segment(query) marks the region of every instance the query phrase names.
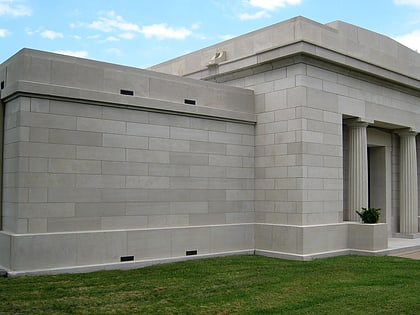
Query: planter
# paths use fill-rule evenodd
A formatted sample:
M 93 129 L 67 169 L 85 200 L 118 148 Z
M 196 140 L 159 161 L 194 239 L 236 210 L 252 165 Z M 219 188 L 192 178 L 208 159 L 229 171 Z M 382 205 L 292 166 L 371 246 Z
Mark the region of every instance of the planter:
M 348 229 L 348 247 L 351 249 L 372 251 L 376 251 L 383 250 L 388 248 L 388 237 L 387 224 L 385 223 L 368 224 L 355 222 L 349 222 Z

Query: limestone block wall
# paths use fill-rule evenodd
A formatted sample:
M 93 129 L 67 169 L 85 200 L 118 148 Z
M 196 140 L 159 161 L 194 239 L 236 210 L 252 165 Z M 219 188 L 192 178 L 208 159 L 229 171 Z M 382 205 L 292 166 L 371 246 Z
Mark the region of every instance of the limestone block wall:
M 196 250 L 201 254 L 253 249 L 254 194 L 254 125 L 130 109 L 126 109 L 33 97 L 18 97 L 6 104 L 4 148 L 3 231 L 13 237 L 10 262 L 3 265 L 13 270 L 24 270 L 119 262 L 120 256 L 133 255 L 138 260 L 185 256 L 187 250 Z
M 273 224 L 304 225 L 337 223 L 342 221 L 342 116 L 337 111 L 335 99 L 331 94 L 318 89 L 322 85 L 322 81 L 316 78 L 321 70 L 302 63 L 288 65 L 274 64 L 256 67 L 252 75 L 247 73 L 247 77 L 225 82 L 226 83 L 255 90 L 257 120 L 256 135 L 256 208 L 257 222 Z

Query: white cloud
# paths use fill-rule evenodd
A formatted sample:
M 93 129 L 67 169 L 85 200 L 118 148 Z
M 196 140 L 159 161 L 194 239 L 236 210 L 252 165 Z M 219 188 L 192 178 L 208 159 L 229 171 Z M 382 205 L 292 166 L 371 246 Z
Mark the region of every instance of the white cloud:
M 120 49 L 116 48 L 110 48 L 106 50 L 107 53 L 112 54 L 118 56 L 122 56 L 123 54 L 123 53 Z
M 233 38 L 236 37 L 235 35 L 227 34 L 223 35 L 220 35 L 219 38 L 223 40 L 228 40 Z
M 114 36 L 110 36 L 106 38 L 106 41 L 115 42 L 120 40 L 116 37 Z
M 117 31 L 132 32 L 141 32 L 140 26 L 134 23 L 126 22 L 122 17 L 117 15 L 112 11 L 106 13 L 106 16 L 101 16 L 98 20 L 94 21 L 87 26 L 93 29 L 99 30 L 105 32 Z
M 89 28 L 97 30 L 102 32 L 115 34 L 107 38 L 110 39 L 121 38 L 130 40 L 134 38 L 139 34 L 143 34 L 146 38 L 171 39 L 177 39 L 182 40 L 192 35 L 192 30 L 199 28 L 200 24 L 195 22 L 190 28 L 183 27 L 175 28 L 171 27 L 164 23 L 142 26 L 138 24 L 126 21 L 123 17 L 118 15 L 113 10 L 108 12 L 101 12 L 99 18 L 88 24 L 84 23 L 76 24 L 75 23 L 71 24 L 72 29 L 78 26 L 86 26 Z
M 279 8 L 282 8 L 288 5 L 297 5 L 301 4 L 302 0 L 249 0 L 247 1 L 246 1 L 249 5 L 269 11 L 273 11 Z
M 259 11 L 253 14 L 245 13 L 239 15 L 240 20 L 252 20 L 267 17 L 271 16 L 265 11 Z
M 130 40 L 136 37 L 136 35 L 132 33 L 123 33 L 119 34 L 120 39 L 121 38 Z
M 56 53 L 60 54 L 67 55 L 75 57 L 86 58 L 88 56 L 88 52 L 86 51 L 76 51 L 64 50 L 61 50 L 57 51 L 53 51 Z
M 31 16 L 32 12 L 32 10 L 28 7 L 24 5 L 18 4 L 17 1 L 13 0 L 0 0 L 0 16 L 10 16 L 14 17 L 27 16 Z
M 6 29 L 0 29 L 0 38 L 2 38 L 6 37 L 9 33 L 10 32 Z
M 395 37 L 394 38 L 395 40 L 408 47 L 418 52 L 420 52 L 420 30 L 416 30 L 407 34 Z
M 62 38 L 64 37 L 62 33 L 57 32 L 50 30 L 44 30 L 46 31 L 42 31 L 40 34 L 42 37 L 53 40 L 54 39 L 58 38 Z
M 188 29 L 183 27 L 175 29 L 170 27 L 168 27 L 166 23 L 163 23 L 159 24 L 155 24 L 147 26 L 142 27 L 141 33 L 142 32 L 146 38 L 150 38 L 155 37 L 159 39 L 184 39 L 188 37 L 192 34 L 192 31 Z
M 394 3 L 397 5 L 407 5 L 416 6 L 420 7 L 420 0 L 394 0 Z

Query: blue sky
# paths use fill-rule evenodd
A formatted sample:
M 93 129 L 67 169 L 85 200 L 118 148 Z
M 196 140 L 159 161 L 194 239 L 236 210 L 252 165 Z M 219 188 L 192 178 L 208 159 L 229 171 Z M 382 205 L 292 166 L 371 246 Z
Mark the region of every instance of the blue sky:
M 40 0 L 0 0 L 0 63 L 24 47 L 68 54 L 91 59 L 144 68 L 239 35 L 300 15 L 322 23 L 340 20 L 387 35 L 420 52 L 420 0 L 129 0 L 72 0 L 62 1 Z

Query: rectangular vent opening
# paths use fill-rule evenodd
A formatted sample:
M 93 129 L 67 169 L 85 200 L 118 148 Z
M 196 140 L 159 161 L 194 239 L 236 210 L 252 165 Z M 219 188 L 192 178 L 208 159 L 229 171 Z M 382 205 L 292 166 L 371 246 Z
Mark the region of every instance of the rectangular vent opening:
M 184 99 L 184 104 L 192 105 L 196 105 L 196 100 L 190 99 Z
M 120 259 L 121 262 L 134 261 L 134 256 L 121 256 Z
M 134 91 L 130 90 L 121 89 L 120 92 L 120 94 L 125 95 L 133 96 L 134 95 Z
M 4 89 L 5 85 L 5 83 L 6 82 L 2 81 L 1 80 L 0 89 Z
M 197 254 L 197 250 L 187 250 L 186 252 L 186 256 L 198 255 Z

